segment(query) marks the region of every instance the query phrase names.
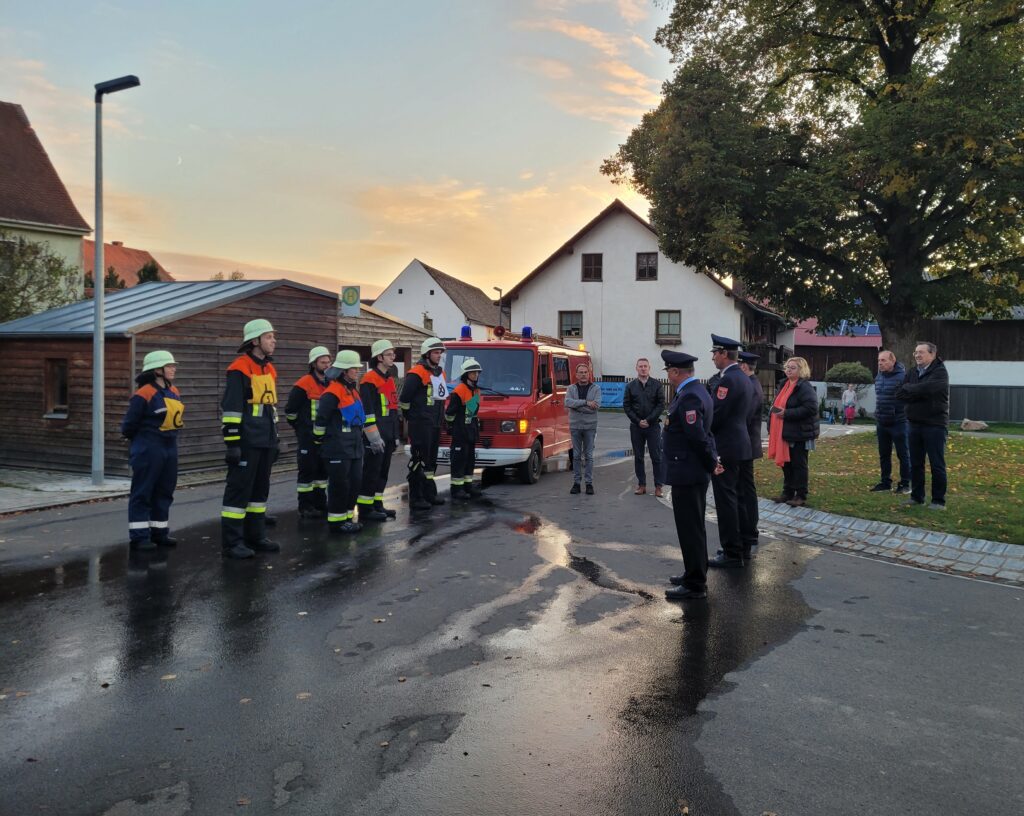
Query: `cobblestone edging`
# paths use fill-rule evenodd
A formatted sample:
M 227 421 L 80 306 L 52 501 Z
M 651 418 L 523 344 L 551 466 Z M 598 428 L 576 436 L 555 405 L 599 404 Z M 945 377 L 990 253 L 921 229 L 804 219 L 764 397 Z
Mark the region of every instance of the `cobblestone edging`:
M 1020 546 L 905 526 L 900 524 L 849 517 L 828 513 L 808 507 L 793 507 L 760 498 L 759 505 L 761 528 L 770 527 L 772 531 L 792 538 L 896 560 L 917 566 L 973 577 L 984 578 L 1024 586 L 1024 547 Z

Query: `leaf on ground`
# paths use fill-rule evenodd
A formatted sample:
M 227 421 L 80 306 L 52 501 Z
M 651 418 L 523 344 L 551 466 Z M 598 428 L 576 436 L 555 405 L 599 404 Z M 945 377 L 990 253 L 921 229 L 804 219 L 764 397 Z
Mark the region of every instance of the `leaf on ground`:
M 239 806 L 247 806 L 251 804 L 251 799 L 247 797 L 239 797 L 235 803 Z
M 166 674 L 160 677 L 160 681 L 171 681 L 177 678 L 177 674 Z
M 387 741 L 383 741 L 379 743 L 380 748 L 381 747 L 387 747 L 389 746 L 389 742 Z
M 245 697 L 240 699 L 240 704 L 247 704 L 251 702 L 251 698 Z
M 16 698 L 22 698 L 28 696 L 29 696 L 30 692 L 24 691 L 18 691 L 14 694 Z
M 407 681 L 407 678 L 403 676 L 398 677 L 398 681 L 399 683 L 403 683 Z
M 301 692 L 296 695 L 296 699 L 301 700 L 306 700 L 311 698 L 312 694 L 309 692 Z
M 309 612 L 303 611 L 297 613 L 299 617 L 300 616 L 307 616 Z
M 373 621 L 375 623 L 385 623 L 387 619 L 383 618 L 374 618 Z

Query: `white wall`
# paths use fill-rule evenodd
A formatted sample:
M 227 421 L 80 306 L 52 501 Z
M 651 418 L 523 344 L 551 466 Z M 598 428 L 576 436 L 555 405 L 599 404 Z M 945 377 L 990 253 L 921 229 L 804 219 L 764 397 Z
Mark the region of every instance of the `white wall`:
M 434 335 L 441 337 L 458 337 L 466 317 L 446 293 L 417 260 L 413 260 L 374 301 L 373 307 L 417 326 L 423 326 L 423 312 L 427 312 L 433 320 Z M 486 327 L 474 328 L 474 337 L 486 337 Z
M 1024 361 L 959 361 L 943 360 L 949 375 L 951 385 L 1020 386 L 1024 386 Z
M 698 356 L 696 375 L 705 379 L 715 372 L 710 360 L 711 332 L 740 340 L 740 306 L 723 288 L 703 274 L 694 274 L 692 268 L 671 262 L 659 252 L 657 281 L 636 281 L 636 253 L 658 251 L 656 235 L 625 213 L 612 213 L 578 241 L 572 255 L 562 255 L 525 286 L 511 304 L 512 324 L 515 331 L 529 324 L 535 332 L 557 337 L 559 311 L 583 311 L 583 337 L 565 340 L 568 345 L 583 342 L 593 357 L 596 375 L 634 375 L 637 356 L 648 356 L 656 373 L 661 376 L 660 352 L 664 349 L 683 351 Z M 659 346 L 655 341 L 655 311 L 660 310 L 681 310 L 681 345 Z M 603 282 L 581 282 L 582 254 L 600 252 L 603 256 Z

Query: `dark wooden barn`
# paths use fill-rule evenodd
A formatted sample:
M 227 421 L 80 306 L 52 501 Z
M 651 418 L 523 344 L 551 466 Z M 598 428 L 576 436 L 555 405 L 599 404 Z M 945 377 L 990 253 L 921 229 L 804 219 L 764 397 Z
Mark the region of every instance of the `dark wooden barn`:
M 220 438 L 220 402 L 226 368 L 237 355 L 245 322 L 258 317 L 271 320 L 279 340 L 274 357 L 278 375 L 282 453 L 294 449 L 294 436 L 283 420 L 283 405 L 292 384 L 307 371 L 308 350 L 318 344 L 337 349 L 338 295 L 287 280 L 247 281 L 150 283 L 107 295 L 105 313 L 105 405 L 106 473 L 113 475 L 128 475 L 127 447 L 118 430 L 145 354 L 158 348 L 171 351 L 179 365 L 176 382 L 185 403 L 185 427 L 178 440 L 181 471 L 218 467 L 223 461 L 223 444 Z M 5 384 L 0 393 L 0 465 L 88 472 L 91 464 L 93 302 L 85 301 L 0 325 L 0 366 Z

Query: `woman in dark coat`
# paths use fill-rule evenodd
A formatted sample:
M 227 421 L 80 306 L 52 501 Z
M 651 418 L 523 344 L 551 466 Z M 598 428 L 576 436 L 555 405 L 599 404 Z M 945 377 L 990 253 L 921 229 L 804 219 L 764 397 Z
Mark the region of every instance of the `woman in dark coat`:
M 784 365 L 786 380 L 775 399 L 771 410 L 768 455 L 783 469 L 784 483 L 782 494 L 774 501 L 795 506 L 803 506 L 807 500 L 809 475 L 808 454 L 815 446 L 815 440 L 819 434 L 818 400 L 816 391 L 809 381 L 810 373 L 808 364 L 804 358 L 790 357 Z

